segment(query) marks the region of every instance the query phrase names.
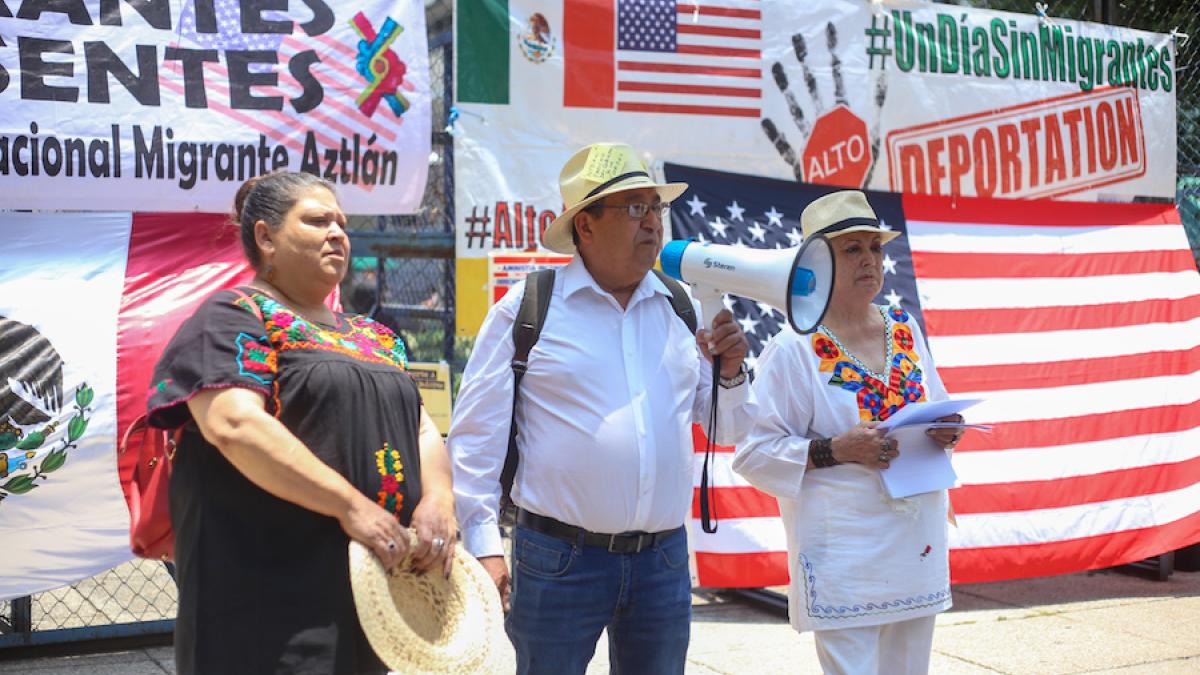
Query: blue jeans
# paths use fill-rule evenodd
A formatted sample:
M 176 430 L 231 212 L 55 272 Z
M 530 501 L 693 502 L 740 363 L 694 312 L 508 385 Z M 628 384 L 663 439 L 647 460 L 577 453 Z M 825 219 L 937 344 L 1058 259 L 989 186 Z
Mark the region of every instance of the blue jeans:
M 683 673 L 690 634 L 691 594 L 686 531 L 682 528 L 637 554 L 612 554 L 604 548 L 568 542 L 519 526 L 514 528 L 511 609 L 504 623 L 516 650 L 518 675 L 584 675 L 602 630 L 608 628 L 610 672 L 616 675 L 670 675 Z

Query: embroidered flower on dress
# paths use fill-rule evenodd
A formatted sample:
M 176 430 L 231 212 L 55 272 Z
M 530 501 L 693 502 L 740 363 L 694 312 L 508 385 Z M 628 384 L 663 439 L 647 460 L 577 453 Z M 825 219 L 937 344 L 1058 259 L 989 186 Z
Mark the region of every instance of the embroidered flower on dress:
M 899 350 L 906 352 L 911 352 L 914 346 L 913 336 L 910 330 L 904 324 L 897 324 L 893 332 L 893 337 L 895 345 Z
M 815 333 L 812 339 L 812 343 L 815 351 L 822 359 L 836 359 L 841 356 L 840 351 L 832 340 L 819 333 Z
M 378 501 L 379 505 L 390 512 L 400 515 L 403 506 L 404 495 L 400 490 L 400 486 L 404 481 L 403 467 L 398 450 L 392 448 L 386 441 L 381 450 L 376 451 L 377 469 L 381 476 L 381 488 L 378 493 Z
M 238 354 L 236 358 L 240 375 L 247 376 L 265 385 L 270 383 L 273 376 L 277 371 L 277 353 L 268 346 L 266 336 L 256 338 L 245 333 L 239 333 L 236 339 Z

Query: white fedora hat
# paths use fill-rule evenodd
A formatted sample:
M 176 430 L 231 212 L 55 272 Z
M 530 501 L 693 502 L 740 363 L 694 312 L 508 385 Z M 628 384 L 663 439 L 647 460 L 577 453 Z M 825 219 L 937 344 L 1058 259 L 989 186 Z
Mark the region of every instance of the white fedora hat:
M 505 632 L 499 594 L 489 575 L 474 557 L 457 546 L 451 574 L 447 580 L 439 571 L 420 575 L 407 570 L 407 558 L 390 575 L 371 551 L 355 540 L 349 543 L 350 578 L 357 614 L 369 643 L 387 667 L 395 672 L 418 675 L 511 675 L 515 670 L 515 655 Z
M 687 183 L 656 183 L 645 166 L 630 145 L 615 143 L 597 143 L 582 148 L 570 157 L 560 172 L 559 183 L 565 211 L 545 230 L 542 245 L 553 251 L 566 254 L 574 253 L 576 249 L 572 237 L 573 219 L 579 211 L 608 195 L 633 189 L 654 188 L 663 201 L 673 201 L 688 189 Z
M 842 190 L 825 195 L 810 203 L 801 213 L 801 227 L 804 240 L 815 234 L 821 234 L 828 238 L 836 237 L 847 233 L 863 231 L 875 232 L 881 234 L 881 243 L 885 243 L 899 236 L 899 232 L 882 228 L 876 214 L 868 202 L 864 193 L 856 190 Z

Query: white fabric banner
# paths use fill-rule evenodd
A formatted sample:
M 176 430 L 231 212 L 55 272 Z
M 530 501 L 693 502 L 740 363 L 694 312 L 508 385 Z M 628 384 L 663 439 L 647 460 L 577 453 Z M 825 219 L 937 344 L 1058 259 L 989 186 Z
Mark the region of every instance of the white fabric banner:
M 0 601 L 62 586 L 130 560 L 128 511 L 120 488 L 115 454 L 117 381 L 116 364 L 117 321 L 123 287 L 131 222 L 131 214 L 54 214 L 0 213 L 0 227 L 6 242 L 0 253 L 0 541 L 5 542 L 0 573 Z
M 912 194 L 1130 202 L 1135 196 L 1174 197 L 1176 170 L 1176 55 L 1171 36 L 1099 24 L 912 1 L 713 0 L 699 3 L 619 0 L 609 3 L 508 1 L 506 55 L 507 81 L 479 82 L 483 59 L 497 60 L 483 48 L 488 3 L 459 0 L 456 9 L 457 120 L 455 124 L 458 257 L 483 259 L 490 249 L 526 248 L 540 242 L 540 232 L 561 209 L 556 174 L 572 151 L 594 141 L 624 141 L 645 152 L 648 163 L 669 162 L 739 173 Z
M 415 212 L 424 193 L 430 150 L 430 90 L 424 4 L 418 0 L 294 0 L 277 3 L 260 0 L 216 0 L 210 3 L 167 0 L 147 3 L 10 3 L 11 11 L 0 15 L 0 166 L 0 202 L 5 208 L 228 212 L 234 189 L 247 178 L 281 168 L 314 172 L 337 184 L 344 209 L 355 214 Z

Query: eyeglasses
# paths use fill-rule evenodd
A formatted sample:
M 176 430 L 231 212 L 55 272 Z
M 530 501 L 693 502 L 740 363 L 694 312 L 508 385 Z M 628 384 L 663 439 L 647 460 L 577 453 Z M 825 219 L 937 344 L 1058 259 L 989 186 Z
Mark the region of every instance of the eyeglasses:
M 671 202 L 662 201 L 654 204 L 649 204 L 638 202 L 631 203 L 627 205 L 616 205 L 600 204 L 594 205 L 600 208 L 625 209 L 629 217 L 634 220 L 641 220 L 654 211 L 661 219 L 669 208 Z

